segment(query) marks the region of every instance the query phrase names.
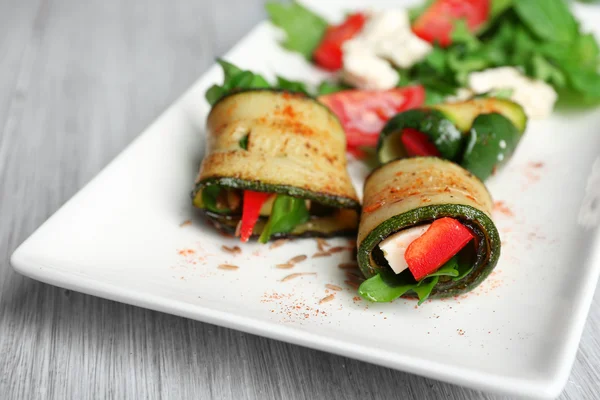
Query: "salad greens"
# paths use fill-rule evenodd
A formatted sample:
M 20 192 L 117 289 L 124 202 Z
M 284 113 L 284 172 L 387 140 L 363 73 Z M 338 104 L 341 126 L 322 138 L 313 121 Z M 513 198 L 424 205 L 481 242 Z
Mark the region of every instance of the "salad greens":
M 600 76 L 598 72 L 600 51 L 597 43 L 592 34 L 583 33 L 564 0 L 530 0 L 524 1 L 502 0 L 493 0 L 489 20 L 484 28 L 474 35 L 468 31 L 464 22 L 458 21 L 452 34 L 453 44 L 446 48 L 436 46 L 426 59 L 409 69 L 399 72 L 407 77 L 400 84 L 419 83 L 426 88 L 429 103 L 443 99 L 448 93 L 466 85 L 469 73 L 495 67 L 506 66 L 519 67 L 527 76 L 545 81 L 554 87 L 561 97 L 579 98 L 581 103 L 600 102 Z
M 271 213 L 268 221 L 264 228 L 262 233 L 259 238 L 259 242 L 264 243 L 268 242 L 271 235 L 277 233 L 286 233 L 291 231 L 298 225 L 308 221 L 309 217 L 309 213 L 304 199 L 283 195 L 278 195 L 274 201 Z
M 384 268 L 376 275 L 364 281 L 360 286 L 358 291 L 361 296 L 369 301 L 380 302 L 390 302 L 402 296 L 411 290 L 416 293 L 419 299 L 418 306 L 428 299 L 434 286 L 438 283 L 441 277 L 448 277 L 454 280 L 460 280 L 469 273 L 472 267 L 469 263 L 463 262 L 459 262 L 459 258 L 457 254 L 436 271 L 417 282 L 408 269 L 399 274 L 395 274 L 390 268 Z
M 255 74 L 250 71 L 241 70 L 241 69 L 234 65 L 219 58 L 216 62 L 222 67 L 224 74 L 224 81 L 223 85 L 212 85 L 207 91 L 205 95 L 207 101 L 212 105 L 213 105 L 222 97 L 229 92 L 236 89 L 259 88 L 270 88 L 269 84 L 261 75 Z
M 262 75 L 241 69 L 233 64 L 218 58 L 217 63 L 222 67 L 224 75 L 224 81 L 222 85 L 215 84 L 208 89 L 205 96 L 209 104 L 213 105 L 222 97 L 231 91 L 243 89 L 260 88 L 271 88 L 303 93 L 310 96 L 319 96 L 333 93 L 351 88 L 349 86 L 339 83 L 324 81 L 313 91 L 309 90 L 308 86 L 304 82 L 290 80 L 280 76 L 277 77 L 277 81 L 275 85 L 271 85 Z M 240 146 L 245 149 L 247 145 L 247 138 L 245 142 L 240 141 Z
M 289 4 L 285 4 L 277 2 L 269 2 L 265 6 L 271 20 L 274 24 L 284 30 L 287 34 L 287 38 L 283 45 L 289 50 L 297 52 L 303 55 L 307 60 L 311 60 L 313 52 L 319 44 L 327 28 L 328 24 L 326 20 L 296 2 Z
M 557 91 L 561 100 L 575 99 L 581 104 L 600 102 L 599 46 L 592 34 L 582 32 L 580 25 L 571 13 L 566 0 L 491 0 L 490 14 L 487 22 L 474 34 L 470 32 L 464 19 L 456 21 L 452 35 L 452 45 L 445 48 L 435 45 L 433 50 L 426 59 L 408 69 L 398 71 L 401 77 L 399 87 L 417 83 L 424 86 L 427 94 L 426 103 L 433 104 L 443 101 L 447 96 L 455 94 L 457 89 L 466 86 L 469 73 L 502 66 L 512 66 L 520 69 L 531 78 L 543 80 L 553 86 Z M 290 50 L 298 52 L 310 60 L 312 53 L 317 46 L 327 27 L 327 22 L 321 17 L 296 2 L 289 4 L 270 2 L 265 6 L 272 22 L 283 29 L 288 36 L 284 46 Z M 422 5 L 409 10 L 411 21 L 421 15 L 435 0 L 425 0 Z M 328 82 L 318 94 L 329 94 L 329 88 L 341 89 Z
M 202 202 L 205 208 L 212 212 L 221 213 L 230 211 L 227 207 L 223 207 L 219 202 L 219 197 L 221 194 L 222 186 L 214 185 L 210 185 L 203 188 L 202 193 Z

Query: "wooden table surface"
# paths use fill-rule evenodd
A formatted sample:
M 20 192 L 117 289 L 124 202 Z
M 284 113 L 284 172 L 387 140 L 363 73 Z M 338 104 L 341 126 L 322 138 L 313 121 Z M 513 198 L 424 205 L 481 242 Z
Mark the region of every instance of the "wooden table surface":
M 479 392 L 360 362 L 223 328 L 68 291 L 17 275 L 9 264 L 9 256 L 18 245 L 109 162 L 160 113 L 257 22 L 265 17 L 262 0 L 85 0 L 0 0 L 0 399 L 86 399 L 90 398 L 171 399 L 372 399 L 499 399 L 504 397 Z M 596 294 L 571 377 L 561 399 L 600 399 L 600 293 Z

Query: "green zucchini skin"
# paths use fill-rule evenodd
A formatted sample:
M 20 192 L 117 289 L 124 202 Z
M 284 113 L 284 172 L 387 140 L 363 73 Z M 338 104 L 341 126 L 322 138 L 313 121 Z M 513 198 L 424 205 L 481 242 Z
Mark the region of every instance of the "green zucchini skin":
M 394 159 L 406 157 L 406 154 L 401 144 L 399 135 L 404 128 L 413 128 L 423 133 L 428 136 L 432 143 L 436 146 L 443 158 L 450 160 L 455 160 L 459 155 L 464 142 L 463 135 L 452 122 L 441 111 L 430 109 L 413 109 L 398 114 L 388 121 L 380 134 L 377 147 L 377 151 L 379 160 L 382 164 L 390 161 Z M 386 149 L 393 144 L 390 142 L 395 140 L 394 147 L 395 152 L 387 152 Z
M 279 232 L 271 234 L 270 240 L 274 240 L 282 238 L 304 238 L 319 237 L 323 238 L 340 237 L 352 237 L 356 235 L 356 226 L 358 222 L 358 215 L 349 213 L 348 210 L 344 210 L 342 215 L 326 217 L 314 217 L 306 223 L 302 224 L 298 226 L 290 232 Z M 220 232 L 226 235 L 234 236 L 241 216 L 227 215 L 216 213 L 203 209 L 203 213 L 207 221 L 212 225 Z M 253 232 L 250 237 L 254 239 L 258 239 L 267 221 L 267 217 L 260 217 L 256 224 Z
M 457 128 L 463 132 L 467 132 L 470 128 L 477 117 L 484 114 L 498 113 L 511 121 L 521 134 L 525 131 L 528 120 L 523 108 L 518 104 L 510 100 L 490 97 L 484 98 L 475 98 L 460 102 L 438 104 L 432 107 L 440 111 L 457 126 Z
M 380 134 L 377 149 L 378 161 L 383 164 L 396 159 L 406 158 L 407 154 L 400 139 L 404 128 L 413 128 L 427 135 L 438 150 L 442 158 L 458 163 L 483 180 L 487 179 L 497 167 L 507 161 L 515 150 L 526 127 L 527 118 L 521 106 L 509 100 L 493 98 L 476 98 L 465 102 L 436 105 L 432 108 L 426 108 L 411 110 L 398 114 L 387 123 Z
M 360 203 L 356 200 L 351 198 L 316 192 L 293 186 L 285 185 L 276 185 L 265 183 L 258 181 L 251 181 L 230 177 L 216 177 L 202 180 L 196 184 L 195 188 L 191 195 L 193 199 L 200 195 L 202 188 L 206 186 L 217 185 L 229 188 L 262 192 L 282 194 L 314 201 L 329 206 L 339 208 L 348 208 L 360 211 Z
M 510 158 L 517 146 L 521 136 L 517 129 L 508 119 L 497 113 L 479 115 L 474 121 L 470 131 L 468 141 L 462 158 L 461 165 L 482 180 L 486 180 L 494 172 L 495 168 L 501 165 Z
M 370 262 L 370 255 L 373 249 L 383 240 L 394 233 L 413 226 L 430 223 L 439 218 L 448 217 L 457 219 L 472 229 L 476 235 L 479 245 L 479 250 L 474 268 L 469 274 L 459 281 L 439 282 L 432 291 L 430 298 L 439 298 L 452 297 L 471 291 L 485 280 L 494 269 L 500 256 L 501 251 L 499 234 L 492 220 L 484 213 L 474 207 L 454 204 L 437 205 L 421 207 L 396 216 L 384 222 L 371 231 L 361 243 L 357 252 L 358 263 L 363 274 L 368 278 L 375 275 L 378 271 Z M 410 292 L 401 297 L 410 298 L 417 298 L 416 293 Z
M 456 164 L 444 159 L 432 157 L 415 157 L 392 161 L 374 170 L 365 180 L 363 205 L 357 243 L 357 257 L 359 266 L 364 276 L 369 278 L 390 268 L 373 258 L 373 251 L 383 240 L 400 231 L 411 227 L 430 223 L 439 218 L 448 217 L 456 219 L 471 229 L 478 243 L 476 255 L 472 270 L 463 278 L 457 281 L 439 281 L 431 292 L 431 298 L 451 297 L 470 291 L 483 282 L 495 267 L 500 256 L 501 246 L 499 233 L 490 217 L 493 204 L 491 197 L 482 181 L 468 171 Z M 417 297 L 416 293 L 408 292 L 401 297 Z

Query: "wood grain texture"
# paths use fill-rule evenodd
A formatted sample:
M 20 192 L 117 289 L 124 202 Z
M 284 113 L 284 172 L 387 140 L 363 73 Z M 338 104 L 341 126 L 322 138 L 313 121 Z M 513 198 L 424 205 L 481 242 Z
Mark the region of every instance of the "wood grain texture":
M 261 0 L 127 0 L 0 0 L 0 399 L 230 399 L 371 399 L 499 399 L 503 398 L 284 343 L 68 291 L 30 280 L 13 272 L 8 257 L 21 242 L 112 159 L 168 105 L 264 15 Z M 596 295 L 572 375 L 561 399 L 596 399 L 600 377 L 600 294 Z

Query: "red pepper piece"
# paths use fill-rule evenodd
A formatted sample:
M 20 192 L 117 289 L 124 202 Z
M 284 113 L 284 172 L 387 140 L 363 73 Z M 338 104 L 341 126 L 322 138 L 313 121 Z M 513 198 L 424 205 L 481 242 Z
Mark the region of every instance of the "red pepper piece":
M 341 69 L 343 65 L 343 60 L 342 47 L 343 43 L 353 37 L 361 31 L 366 21 L 366 16 L 361 13 L 356 13 L 348 16 L 346 20 L 341 24 L 336 26 L 329 26 L 317 48 L 313 53 L 313 58 L 317 65 L 327 70 L 334 71 Z
M 247 190 L 243 192 L 243 208 L 240 233 L 242 243 L 243 242 L 247 242 L 252 234 L 255 225 L 259 217 L 261 207 L 270 195 L 269 193 L 249 191 Z
M 409 157 L 418 156 L 435 156 L 439 157 L 440 153 L 436 146 L 430 141 L 428 136 L 417 130 L 410 128 L 405 128 L 402 133 L 401 140 L 406 152 Z
M 437 270 L 471 241 L 474 237 L 470 230 L 468 229 L 458 221 L 449 217 L 445 217 L 434 221 L 425 233 L 410 244 L 405 253 L 405 259 L 411 272 L 416 280 L 418 281 Z

